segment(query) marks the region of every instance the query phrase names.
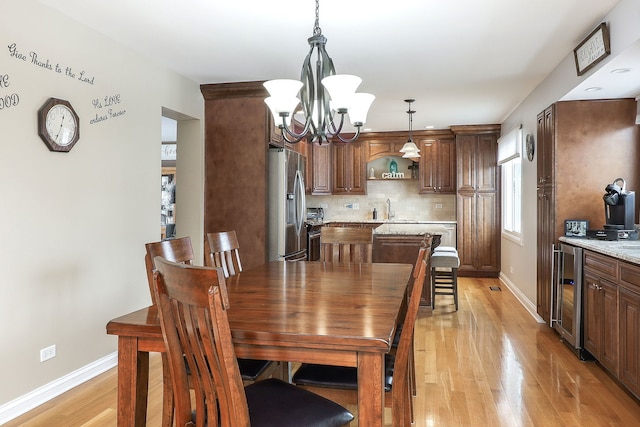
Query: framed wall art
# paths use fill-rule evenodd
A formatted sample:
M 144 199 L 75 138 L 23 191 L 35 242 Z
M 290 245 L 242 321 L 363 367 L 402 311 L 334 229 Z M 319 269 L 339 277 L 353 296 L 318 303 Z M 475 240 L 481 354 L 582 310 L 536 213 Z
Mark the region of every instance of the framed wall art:
M 602 23 L 574 49 L 574 56 L 576 67 L 577 75 L 581 76 L 603 59 L 610 54 L 610 41 L 608 28 L 606 23 Z

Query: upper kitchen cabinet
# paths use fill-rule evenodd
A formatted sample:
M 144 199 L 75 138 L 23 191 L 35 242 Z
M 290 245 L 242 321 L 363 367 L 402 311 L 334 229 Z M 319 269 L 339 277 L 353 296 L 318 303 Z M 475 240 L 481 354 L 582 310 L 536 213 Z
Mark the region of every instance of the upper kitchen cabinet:
M 498 130 L 497 132 L 492 132 L 485 134 L 460 134 L 456 135 L 457 165 L 457 191 L 480 191 L 484 192 L 497 190 L 497 167 L 496 163 Z
M 331 144 L 326 143 L 321 145 L 316 142 L 308 145 L 311 161 L 312 162 L 307 161 L 309 171 L 307 175 L 310 182 L 306 185 L 312 187 L 307 191 L 313 195 L 326 195 L 331 194 L 332 189 L 331 184 L 332 165 L 331 160 Z
M 554 144 L 554 113 L 555 105 L 552 105 L 543 111 L 537 116 L 537 146 L 535 151 L 537 151 L 537 182 L 539 186 L 544 185 L 552 185 L 554 181 L 554 152 L 553 148 Z
M 274 136 L 271 116 L 263 99 L 268 95 L 261 82 L 231 83 L 200 85 L 205 103 L 205 131 L 204 174 L 205 180 L 203 233 L 231 230 L 235 230 L 241 247 L 244 267 L 248 269 L 264 263 L 267 259 L 266 243 L 267 223 L 267 153 L 269 144 Z
M 418 141 L 421 156 L 419 161 L 420 167 L 420 194 L 446 193 L 455 194 L 456 190 L 456 145 L 452 134 L 450 137 L 423 139 Z
M 360 140 L 352 143 L 331 142 L 332 166 L 332 194 L 353 194 L 362 195 L 366 194 L 366 167 L 365 146 Z

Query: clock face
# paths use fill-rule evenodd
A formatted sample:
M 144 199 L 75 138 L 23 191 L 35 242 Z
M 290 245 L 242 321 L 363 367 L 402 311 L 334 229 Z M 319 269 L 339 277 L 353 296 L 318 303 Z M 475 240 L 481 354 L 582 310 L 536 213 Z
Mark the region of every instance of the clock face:
M 68 107 L 62 104 L 58 104 L 49 110 L 46 116 L 46 130 L 53 142 L 61 146 L 68 146 L 73 140 L 76 133 L 76 125 L 74 115 Z
M 51 151 L 62 152 L 69 152 L 79 139 L 79 119 L 73 108 L 69 102 L 64 100 L 54 98 L 50 98 L 38 111 L 38 134 Z

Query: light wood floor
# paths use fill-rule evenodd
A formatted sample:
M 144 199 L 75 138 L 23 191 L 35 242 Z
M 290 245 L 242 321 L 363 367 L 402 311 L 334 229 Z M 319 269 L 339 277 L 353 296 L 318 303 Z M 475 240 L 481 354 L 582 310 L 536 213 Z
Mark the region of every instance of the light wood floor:
M 438 297 L 435 310 L 431 314 L 424 308 L 418 320 L 415 345 L 418 382 L 418 394 L 415 401 L 416 427 L 451 426 L 640 426 L 640 405 L 630 397 L 594 362 L 581 362 L 559 339 L 558 335 L 546 326 L 537 324 L 508 290 L 490 291 L 489 286 L 500 286 L 498 280 L 459 278 L 460 309 L 455 313 L 450 297 Z M 5 427 L 24 426 L 45 427 L 116 426 L 116 373 L 114 369 L 5 425 Z M 152 364 L 148 426 L 160 426 L 161 389 L 159 357 L 152 354 Z

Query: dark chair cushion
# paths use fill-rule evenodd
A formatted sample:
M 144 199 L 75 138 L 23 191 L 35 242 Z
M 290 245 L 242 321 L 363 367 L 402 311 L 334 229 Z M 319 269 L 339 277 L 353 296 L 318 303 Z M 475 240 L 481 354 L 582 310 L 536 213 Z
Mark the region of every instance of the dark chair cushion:
M 267 368 L 271 362 L 266 360 L 246 359 L 241 359 L 237 359 L 242 379 L 245 380 L 255 381 Z
M 304 426 L 335 427 L 342 426 L 350 422 L 354 417 L 349 411 L 336 403 L 310 392 L 277 379 L 266 379 L 249 385 L 245 387 L 250 419 L 252 427 L 297 427 Z
M 357 390 L 357 369 L 353 367 L 344 367 L 313 364 L 302 364 L 294 375 L 292 380 L 294 384 L 309 386 L 331 388 L 353 390 Z M 385 391 L 390 391 L 392 386 L 394 364 L 396 358 L 391 354 L 385 354 L 385 370 L 384 385 Z
M 243 380 L 254 381 L 266 370 L 270 363 L 271 362 L 263 360 L 247 359 L 237 359 L 240 372 Z M 186 367 L 187 375 L 191 376 L 191 371 L 185 356 L 185 363 Z

